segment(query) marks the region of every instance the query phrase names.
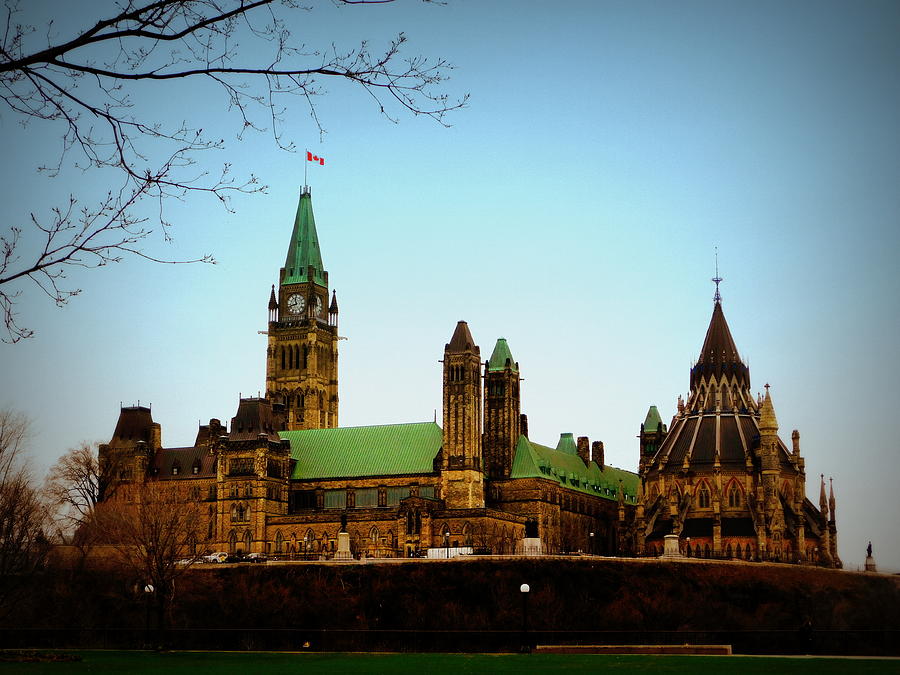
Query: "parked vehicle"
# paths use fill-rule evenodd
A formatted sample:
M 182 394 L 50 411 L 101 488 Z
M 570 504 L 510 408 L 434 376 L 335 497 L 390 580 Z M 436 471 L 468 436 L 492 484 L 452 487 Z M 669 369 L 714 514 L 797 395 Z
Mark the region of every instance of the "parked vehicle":
M 225 552 L 215 552 L 208 555 L 203 558 L 204 562 L 215 563 L 222 563 L 226 562 L 229 557 L 229 554 Z
M 248 562 L 258 563 L 267 562 L 267 557 L 265 553 L 258 552 L 254 552 L 249 554 L 245 556 L 244 560 Z

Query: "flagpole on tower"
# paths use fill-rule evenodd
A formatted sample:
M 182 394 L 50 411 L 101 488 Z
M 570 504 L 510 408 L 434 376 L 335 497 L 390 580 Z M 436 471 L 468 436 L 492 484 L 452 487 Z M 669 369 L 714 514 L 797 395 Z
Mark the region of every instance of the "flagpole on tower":
M 308 165 L 308 161 L 309 160 L 305 159 L 304 164 L 304 189 L 308 187 L 307 178 Z M 306 153 L 308 159 L 309 152 L 307 148 Z

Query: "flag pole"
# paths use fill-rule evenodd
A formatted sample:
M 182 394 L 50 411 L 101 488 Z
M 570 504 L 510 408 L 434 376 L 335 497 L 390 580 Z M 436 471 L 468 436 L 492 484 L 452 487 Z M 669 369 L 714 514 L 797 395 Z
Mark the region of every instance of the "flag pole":
M 308 159 L 308 153 L 309 153 L 308 149 L 304 152 L 306 152 L 306 157 L 305 155 L 303 159 L 304 167 L 304 188 L 307 187 L 307 181 Z

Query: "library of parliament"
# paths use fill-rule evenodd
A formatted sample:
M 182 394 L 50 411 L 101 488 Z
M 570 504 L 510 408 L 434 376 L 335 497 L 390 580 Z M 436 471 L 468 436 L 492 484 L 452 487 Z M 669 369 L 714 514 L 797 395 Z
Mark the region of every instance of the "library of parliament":
M 667 426 L 654 405 L 639 428 L 638 474 L 605 464 L 603 442 L 563 432 L 554 447 L 531 441 L 520 403 L 521 368 L 505 338 L 498 338 L 486 359 L 464 320 L 447 329 L 450 337 L 443 349 L 443 420 L 356 427 L 339 427 L 338 302 L 322 261 L 309 188 L 302 189 L 284 264 L 269 296 L 264 397 L 242 398 L 228 426 L 215 418 L 200 427 L 192 447 L 162 448 L 160 426 L 146 406 L 122 407 L 111 441 L 100 446 L 101 465 L 112 467 L 123 485 L 163 481 L 200 506 L 203 549 L 325 560 L 335 557 L 340 531 L 347 531 L 354 558 L 417 557 L 437 549 L 508 555 L 574 553 L 627 556 L 656 556 L 677 536 L 677 555 L 838 566 L 834 491 L 827 495 L 823 478 L 818 508 L 806 497 L 806 478 L 798 431 L 793 431 L 791 450 L 781 441 L 771 395 L 751 397 L 749 370 L 739 356 L 716 292 L 711 320 L 697 364 L 690 370 L 690 393 Z M 109 499 L 128 499 L 133 489 L 112 492 Z

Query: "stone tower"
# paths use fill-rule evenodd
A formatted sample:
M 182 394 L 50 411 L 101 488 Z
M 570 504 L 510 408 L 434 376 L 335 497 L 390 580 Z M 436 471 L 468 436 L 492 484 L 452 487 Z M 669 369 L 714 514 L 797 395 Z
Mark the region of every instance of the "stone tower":
M 265 552 L 267 518 L 286 514 L 287 508 L 291 462 L 289 441 L 280 439 L 278 433 L 281 421 L 277 411 L 266 398 L 242 398 L 232 419 L 230 434 L 217 438 L 213 447 L 216 458 L 217 522 L 218 546 L 231 553 Z
M 338 363 L 337 302 L 334 294 L 329 307 L 328 288 L 328 275 L 323 266 L 308 187 L 304 187 L 299 201 L 285 263 L 280 272 L 278 288 L 273 287 L 269 301 L 269 321 L 266 378 L 266 397 L 273 403 L 283 405 L 286 430 L 333 428 L 338 426 Z
M 504 338 L 499 338 L 490 358 L 485 365 L 485 387 L 483 451 L 487 476 L 492 479 L 504 479 L 510 476 L 516 446 L 520 433 L 520 420 L 519 369 L 511 354 L 508 344 Z
M 459 321 L 450 342 L 445 346 L 443 365 L 443 438 L 441 476 L 441 495 L 448 508 L 484 508 L 484 480 L 482 454 L 482 409 L 480 348 L 475 344 L 465 321 Z

